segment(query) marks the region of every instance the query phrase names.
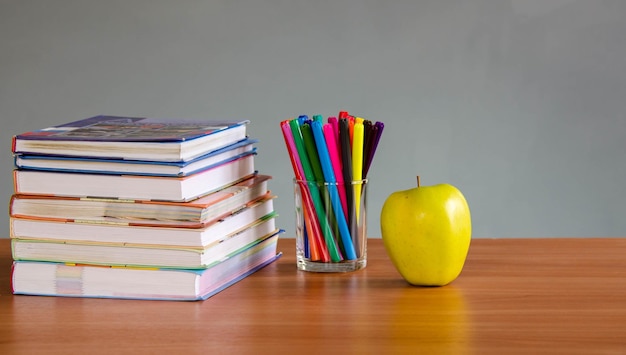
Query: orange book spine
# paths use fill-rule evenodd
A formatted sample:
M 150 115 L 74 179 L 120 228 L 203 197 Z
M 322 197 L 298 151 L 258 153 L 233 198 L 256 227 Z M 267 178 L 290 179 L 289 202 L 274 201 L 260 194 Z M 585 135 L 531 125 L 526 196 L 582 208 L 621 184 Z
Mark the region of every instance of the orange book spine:
M 17 193 L 19 192 L 18 177 L 18 172 L 19 171 L 15 170 L 13 172 L 13 188 L 15 193 Z

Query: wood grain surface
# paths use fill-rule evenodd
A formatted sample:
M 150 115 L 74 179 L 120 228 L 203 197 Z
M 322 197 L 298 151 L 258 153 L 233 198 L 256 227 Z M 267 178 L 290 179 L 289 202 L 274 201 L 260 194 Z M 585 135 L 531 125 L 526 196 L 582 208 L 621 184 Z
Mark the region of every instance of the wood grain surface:
M 29 296 L 12 296 L 10 286 L 11 254 L 9 240 L 0 238 L 0 354 L 35 353 L 69 354 L 76 353 L 158 353 L 185 354 L 208 353 L 330 353 L 353 353 L 498 354 L 524 353 L 569 354 L 626 354 L 626 238 L 543 238 L 539 239 L 473 239 L 465 267 L 457 280 L 444 287 L 412 287 L 404 281 L 391 264 L 380 239 L 369 239 L 368 264 L 364 270 L 342 274 L 316 274 L 295 270 L 295 240 L 281 238 L 278 248 L 285 254 L 279 261 L 204 302 L 147 301 Z

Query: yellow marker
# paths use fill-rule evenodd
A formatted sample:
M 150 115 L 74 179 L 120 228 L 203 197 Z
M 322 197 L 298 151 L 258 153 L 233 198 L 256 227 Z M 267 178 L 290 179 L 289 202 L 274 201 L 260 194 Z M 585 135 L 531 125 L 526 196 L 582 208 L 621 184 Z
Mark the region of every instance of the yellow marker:
M 364 135 L 364 130 L 363 121 L 357 118 L 354 125 L 354 130 L 352 152 L 352 163 L 353 181 L 360 181 L 362 177 Z M 356 213 L 356 222 L 360 221 L 359 220 L 361 193 L 362 185 L 360 184 L 354 184 L 354 198 Z

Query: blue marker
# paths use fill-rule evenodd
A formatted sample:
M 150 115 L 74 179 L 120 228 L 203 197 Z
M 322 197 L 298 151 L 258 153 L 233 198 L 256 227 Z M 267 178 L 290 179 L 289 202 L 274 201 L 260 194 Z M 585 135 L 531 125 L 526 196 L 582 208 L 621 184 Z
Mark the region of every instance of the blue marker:
M 328 186 L 333 210 L 337 219 L 339 230 L 345 253 L 346 259 L 353 260 L 357 258 L 356 254 L 347 223 L 345 219 L 341 202 L 328 150 L 322 128 L 322 124 L 318 121 L 312 121 L 311 126 L 325 180 L 329 183 Z

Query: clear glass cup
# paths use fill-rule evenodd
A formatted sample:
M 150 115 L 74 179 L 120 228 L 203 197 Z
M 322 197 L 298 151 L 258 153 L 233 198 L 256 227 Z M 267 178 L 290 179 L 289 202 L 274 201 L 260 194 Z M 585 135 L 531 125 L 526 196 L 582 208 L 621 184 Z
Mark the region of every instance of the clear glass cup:
M 359 270 L 367 265 L 367 180 L 357 180 L 346 184 L 342 183 L 319 182 L 294 179 L 294 188 L 296 224 L 296 252 L 297 266 L 299 270 L 315 272 L 347 272 Z

